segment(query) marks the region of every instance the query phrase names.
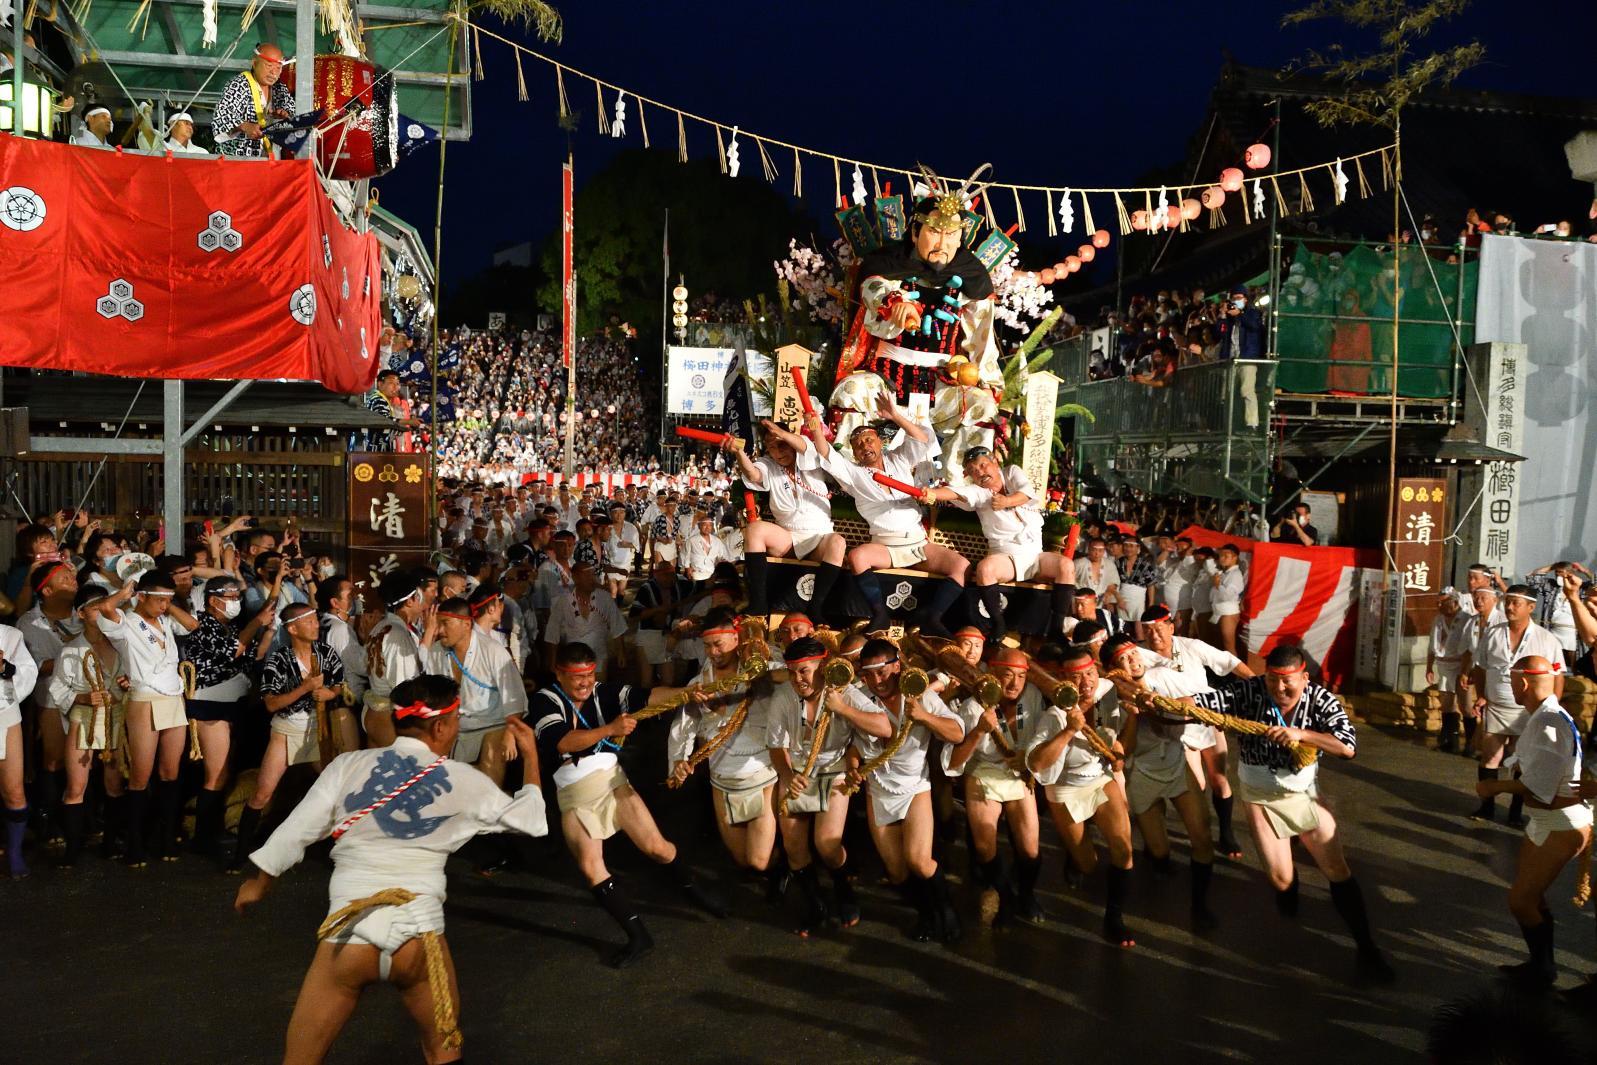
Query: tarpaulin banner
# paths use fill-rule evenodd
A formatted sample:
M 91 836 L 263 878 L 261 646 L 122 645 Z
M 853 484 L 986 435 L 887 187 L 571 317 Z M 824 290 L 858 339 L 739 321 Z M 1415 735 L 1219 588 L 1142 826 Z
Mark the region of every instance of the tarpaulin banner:
M 376 238 L 344 228 L 327 201 L 309 161 L 249 161 L 141 155 L 0 136 L 0 321 L 0 364 L 145 378 L 306 380 L 320 382 L 335 392 L 358 393 L 370 389 L 378 370 L 380 259 Z

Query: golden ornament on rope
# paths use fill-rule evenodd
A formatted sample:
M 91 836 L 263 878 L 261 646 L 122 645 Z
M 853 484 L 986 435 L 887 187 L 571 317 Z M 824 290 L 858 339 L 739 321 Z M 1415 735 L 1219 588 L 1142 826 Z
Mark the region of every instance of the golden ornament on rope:
M 1143 688 L 1136 691 L 1129 701 L 1146 705 L 1162 714 L 1179 719 L 1191 719 L 1226 731 L 1244 735 L 1263 736 L 1274 726 L 1170 699 Z M 1292 754 L 1299 768 L 1305 768 L 1315 763 L 1319 756 L 1318 748 L 1298 742 L 1292 742 L 1285 745 Z M 1114 670 L 1105 675 L 1112 679 L 1118 679 L 1129 684 L 1136 683 L 1122 671 Z
M 842 795 L 853 795 L 870 774 L 888 763 L 901 749 L 914 725 L 913 717 L 905 703 L 908 699 L 920 697 L 929 688 L 930 678 L 924 670 L 914 667 L 905 667 L 898 676 L 901 716 L 894 734 L 876 756 L 861 763 L 855 771 L 858 783 L 846 779 L 839 789 Z
M 832 690 L 846 688 L 854 682 L 855 674 L 852 664 L 842 657 L 832 657 L 822 666 L 822 679 L 821 700 L 811 742 L 801 774 L 808 782 L 812 778 L 832 720 L 833 712 L 825 706 L 826 694 Z M 778 803 L 776 812 L 778 816 L 785 816 L 791 795 L 784 793 Z

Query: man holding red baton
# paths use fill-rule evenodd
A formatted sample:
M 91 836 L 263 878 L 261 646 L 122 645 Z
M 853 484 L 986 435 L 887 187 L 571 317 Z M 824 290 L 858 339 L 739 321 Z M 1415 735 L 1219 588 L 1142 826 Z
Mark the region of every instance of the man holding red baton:
M 899 430 L 891 445 L 884 445 L 880 428 L 870 424 L 857 426 L 848 437 L 855 461 L 845 458 L 826 438 L 818 414 L 807 415 L 806 424 L 827 473 L 854 498 L 860 515 L 869 525 L 872 541 L 849 550 L 846 560 L 872 610 L 870 630 L 886 629 L 889 621 L 888 608 L 875 571 L 890 568 L 914 568 L 943 578 L 920 617 L 921 628 L 926 634 L 946 637 L 950 633 L 941 619 L 962 594 L 969 563 L 959 552 L 929 542 L 922 520 L 922 511 L 916 499 L 900 490 L 878 482 L 874 476 L 881 473 L 907 487 L 917 485 L 917 469 L 937 456 L 937 440 L 929 426 L 918 424 L 885 393 L 878 396 L 877 414 Z

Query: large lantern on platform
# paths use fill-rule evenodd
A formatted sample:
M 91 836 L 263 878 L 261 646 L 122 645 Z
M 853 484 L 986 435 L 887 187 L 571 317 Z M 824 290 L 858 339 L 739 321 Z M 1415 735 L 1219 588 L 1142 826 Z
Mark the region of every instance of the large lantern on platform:
M 313 104 L 325 113 L 319 128 L 318 156 L 322 169 L 333 179 L 354 181 L 387 174 L 398 162 L 399 116 L 394 79 L 390 73 L 367 60 L 341 55 L 319 55 L 315 58 Z M 296 67 L 285 65 L 281 79 L 292 92 L 295 86 Z

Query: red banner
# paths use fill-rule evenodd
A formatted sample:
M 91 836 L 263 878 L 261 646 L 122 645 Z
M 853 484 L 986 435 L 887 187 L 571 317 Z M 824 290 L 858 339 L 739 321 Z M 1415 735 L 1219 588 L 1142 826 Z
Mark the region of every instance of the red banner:
M 380 259 L 376 237 L 346 229 L 334 214 L 308 161 L 252 162 L 130 154 L 0 136 L 0 277 L 0 362 L 15 365 L 145 378 L 310 380 L 347 394 L 370 389 L 378 370 Z
M 569 161 L 562 166 L 562 366 L 568 368 L 572 367 L 576 343 L 576 294 L 573 264 L 573 232 L 574 228 L 573 173 L 572 165 Z

